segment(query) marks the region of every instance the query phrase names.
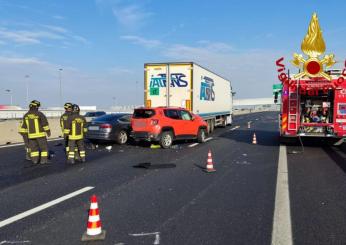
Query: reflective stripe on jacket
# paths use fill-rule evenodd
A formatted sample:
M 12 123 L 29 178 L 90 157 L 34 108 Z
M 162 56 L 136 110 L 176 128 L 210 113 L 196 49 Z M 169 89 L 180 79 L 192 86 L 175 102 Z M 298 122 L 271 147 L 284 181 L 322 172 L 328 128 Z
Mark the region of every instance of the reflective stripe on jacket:
M 73 114 L 70 112 L 65 112 L 60 118 L 60 124 L 62 132 L 64 135 L 68 135 L 69 133 L 67 128 L 67 124 L 68 118 Z
M 69 140 L 79 140 L 84 138 L 84 135 L 87 131 L 86 125 L 86 121 L 84 117 L 80 115 L 76 114 L 72 114 L 68 119 L 67 123 L 67 127 L 66 129 L 68 133 L 69 137 Z
M 19 122 L 18 133 L 23 134 L 21 135 L 25 134 L 29 133 L 28 132 L 26 128 L 24 128 L 23 124 L 24 126 L 24 121 L 23 120 Z
M 29 110 L 24 116 L 23 122 L 23 126 L 22 127 L 27 130 L 28 138 L 31 139 L 35 138 L 46 137 L 46 132 L 50 131 L 49 124 L 48 126 L 48 121 L 44 114 L 39 111 L 33 110 Z

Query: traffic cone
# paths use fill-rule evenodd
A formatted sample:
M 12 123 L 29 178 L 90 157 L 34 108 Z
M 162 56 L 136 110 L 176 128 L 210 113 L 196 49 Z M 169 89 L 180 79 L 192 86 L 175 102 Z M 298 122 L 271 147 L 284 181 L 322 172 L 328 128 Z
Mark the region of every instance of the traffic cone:
M 106 231 L 101 229 L 101 224 L 98 206 L 97 199 L 96 195 L 92 195 L 90 202 L 91 201 L 89 212 L 88 222 L 87 226 L 87 230 L 83 235 L 81 240 L 84 241 L 88 241 L 103 240 L 105 239 Z
M 254 132 L 253 137 L 252 144 L 257 144 L 256 134 Z
M 213 166 L 213 162 L 212 157 L 211 150 L 209 150 L 208 155 L 207 163 L 206 167 L 204 171 L 208 173 L 214 172 L 216 171 Z

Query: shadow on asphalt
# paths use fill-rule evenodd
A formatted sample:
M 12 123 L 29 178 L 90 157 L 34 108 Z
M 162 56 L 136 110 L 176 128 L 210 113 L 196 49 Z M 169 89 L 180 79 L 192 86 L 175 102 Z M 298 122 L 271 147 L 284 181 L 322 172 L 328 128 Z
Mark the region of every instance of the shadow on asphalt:
M 270 146 L 278 146 L 279 144 L 279 132 L 274 131 L 256 130 L 251 130 L 253 129 L 246 130 L 240 129 L 233 131 L 229 132 L 229 131 L 218 136 L 221 138 L 223 138 L 240 142 L 248 144 L 252 144 L 253 139 L 253 135 L 255 132 L 257 141 L 257 145 Z
M 143 162 L 145 163 L 140 163 L 133 166 L 133 168 L 148 169 L 160 169 L 171 168 L 175 168 L 176 166 L 176 164 L 152 164 L 149 162 Z
M 345 153 L 345 149 L 341 147 L 333 147 L 335 148 L 329 147 L 325 147 L 327 148 L 323 148 L 323 149 L 330 158 L 331 159 L 346 173 L 346 157 L 344 157 L 339 153 L 337 152 L 341 151 Z

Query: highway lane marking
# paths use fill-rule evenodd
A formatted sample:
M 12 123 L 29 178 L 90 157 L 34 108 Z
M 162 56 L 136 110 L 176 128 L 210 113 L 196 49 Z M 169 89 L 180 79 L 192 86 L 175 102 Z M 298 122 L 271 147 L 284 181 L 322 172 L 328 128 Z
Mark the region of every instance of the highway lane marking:
M 155 240 L 153 244 L 155 245 L 159 245 L 160 243 L 160 232 L 153 232 L 151 233 L 147 233 L 131 234 L 128 235 L 136 237 L 144 236 L 148 236 L 155 235 Z
M 200 144 L 198 143 L 194 143 L 187 146 L 190 148 L 194 147 Z M 208 137 L 210 138 L 205 139 L 205 142 L 207 142 L 213 139 L 213 137 Z
M 88 186 L 90 187 L 85 187 L 81 189 L 61 197 L 47 203 L 41 205 L 32 209 L 26 211 L 7 219 L 0 222 L 0 228 L 1 228 L 9 224 L 13 223 L 26 217 L 34 214 L 48 208 L 67 200 L 71 198 L 81 194 L 85 192 L 89 191 L 95 187 Z
M 229 131 L 233 131 L 239 128 L 240 128 L 240 126 L 236 126 L 230 129 L 229 130 Z
M 287 156 L 287 151 L 286 146 L 280 145 L 278 166 L 277 175 L 276 193 L 275 200 L 275 204 L 272 234 L 272 238 L 271 245 L 293 245 L 292 236 L 291 215 L 290 210 L 289 187 L 288 179 Z
M 31 241 L 8 241 L 4 240 L 6 241 L 2 241 L 1 240 L 0 245 L 5 244 L 20 244 L 31 243 Z
M 2 148 L 8 148 L 12 147 L 25 145 L 23 144 L 25 143 L 17 143 L 13 144 L 5 145 L 0 146 L 0 150 Z M 54 139 L 49 139 L 48 142 L 54 141 L 63 140 L 63 138 L 58 138 Z
M 205 142 L 207 142 L 213 139 L 213 137 L 208 137 L 210 138 L 205 139 Z
M 4 240 L 6 241 L 2 241 L 1 240 L 0 245 L 5 244 L 20 244 L 31 243 L 31 241 L 8 241 Z

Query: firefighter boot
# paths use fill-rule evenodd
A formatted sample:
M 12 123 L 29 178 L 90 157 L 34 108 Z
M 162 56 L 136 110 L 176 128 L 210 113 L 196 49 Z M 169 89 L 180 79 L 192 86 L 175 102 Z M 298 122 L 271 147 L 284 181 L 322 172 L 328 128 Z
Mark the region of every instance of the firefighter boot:
M 28 148 L 26 148 L 26 154 L 25 158 L 27 161 L 31 161 L 30 152 Z

